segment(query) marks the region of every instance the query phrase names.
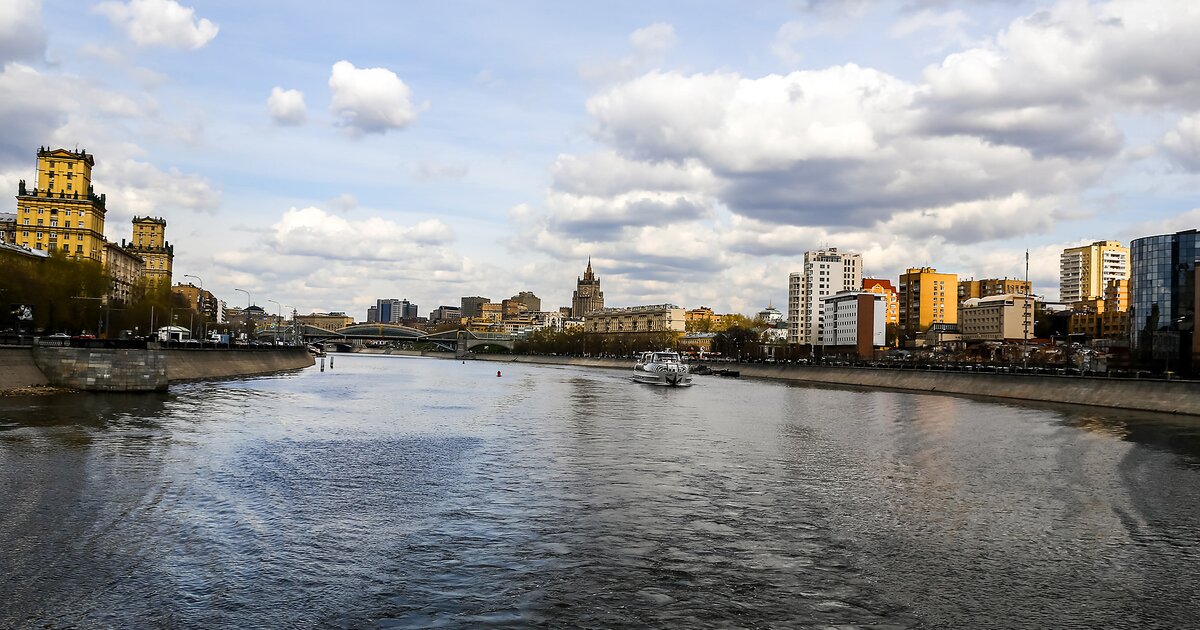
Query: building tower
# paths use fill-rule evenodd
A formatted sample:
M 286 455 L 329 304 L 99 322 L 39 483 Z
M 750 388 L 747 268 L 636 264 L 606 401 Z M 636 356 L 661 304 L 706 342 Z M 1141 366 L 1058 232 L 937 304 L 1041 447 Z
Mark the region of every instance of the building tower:
M 1060 257 L 1060 301 L 1074 304 L 1103 298 L 1107 283 L 1111 280 L 1125 280 L 1130 278 L 1130 258 L 1129 249 L 1114 241 L 1100 241 L 1084 246 L 1065 249 Z
M 24 179 L 19 182 L 17 200 L 17 213 L 15 229 L 16 243 L 34 249 L 104 262 L 104 226 L 106 211 L 104 195 L 95 196 L 91 182 L 91 174 L 94 163 L 94 157 L 84 151 L 72 151 L 40 147 L 37 153 L 37 186 L 29 190 Z
M 129 250 L 145 260 L 144 276 L 148 283 L 171 287 L 173 264 L 173 247 L 165 239 L 166 220 L 161 218 L 135 216 L 132 220 L 133 232 Z
M 1131 344 L 1137 356 L 1144 362 L 1154 362 L 1176 371 L 1189 372 L 1193 359 L 1197 295 L 1196 281 L 1200 264 L 1200 232 L 1194 229 L 1175 233 L 1134 239 L 1131 244 L 1132 271 L 1130 296 Z
M 898 293 L 899 303 L 899 324 L 904 334 L 911 340 L 913 335 L 924 332 L 933 324 L 958 324 L 957 274 L 938 273 L 935 269 L 928 267 L 921 268 L 910 268 L 900 276 Z
M 589 256 L 587 267 L 582 277 L 577 279 L 577 289 L 573 292 L 572 303 L 572 316 L 579 319 L 590 312 L 604 309 L 604 298 L 599 278 L 595 277 Z
M 824 250 L 805 252 L 803 271 L 790 274 L 788 315 L 789 327 L 789 343 L 812 345 L 819 344 L 822 325 L 822 300 L 839 292 L 860 290 L 862 278 L 862 254 L 838 252 L 837 247 Z

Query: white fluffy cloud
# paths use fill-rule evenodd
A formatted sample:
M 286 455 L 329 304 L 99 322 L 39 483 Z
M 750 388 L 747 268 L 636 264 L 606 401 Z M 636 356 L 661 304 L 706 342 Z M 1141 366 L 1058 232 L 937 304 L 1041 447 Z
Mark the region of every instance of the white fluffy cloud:
M 333 65 L 329 82 L 332 98 L 329 110 L 340 119 L 340 124 L 355 133 L 382 133 L 394 129 L 402 129 L 412 124 L 417 118 L 418 110 L 412 102 L 411 88 L 393 72 L 385 68 L 356 68 L 351 62 L 343 60 Z
M 115 2 L 103 2 L 94 9 L 104 15 L 116 26 L 122 29 L 137 46 L 155 46 L 193 50 L 201 48 L 217 37 L 219 27 L 208 19 L 197 18 L 193 8 L 183 6 L 174 0 L 131 0 L 127 3 Z
M 637 54 L 646 55 L 659 54 L 674 47 L 677 41 L 674 28 L 671 24 L 663 23 L 656 23 L 649 26 L 635 30 L 630 34 L 629 39 L 631 45 Z
M 377 217 L 354 221 L 328 213 L 315 207 L 289 209 L 272 227 L 266 242 L 274 252 L 284 255 L 305 256 L 343 260 L 376 261 L 402 260 L 413 258 L 417 248 L 445 245 L 455 238 L 448 226 L 436 219 L 426 220 L 410 226 L 403 226 L 389 220 Z
M 1179 120 L 1175 127 L 1166 134 L 1162 141 L 1163 148 L 1171 159 L 1187 170 L 1193 172 L 1200 172 L 1200 114 L 1192 114 Z
M 42 0 L 5 0 L 0 6 L 0 67 L 11 60 L 36 60 L 44 57 L 47 35 L 42 23 Z
M 307 112 L 302 91 L 293 89 L 287 90 L 277 86 L 272 89 L 267 101 L 267 108 L 272 119 L 276 124 L 284 126 L 293 126 L 303 124 L 307 117 Z

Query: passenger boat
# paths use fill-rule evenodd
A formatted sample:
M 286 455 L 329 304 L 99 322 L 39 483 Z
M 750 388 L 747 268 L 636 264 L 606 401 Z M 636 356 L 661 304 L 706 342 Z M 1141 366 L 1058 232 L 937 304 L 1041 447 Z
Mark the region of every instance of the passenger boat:
M 634 378 L 636 382 L 649 384 L 684 387 L 692 385 L 692 376 L 687 365 L 682 361 L 680 356 L 677 352 L 669 351 L 658 351 L 654 352 L 642 352 L 634 369 Z

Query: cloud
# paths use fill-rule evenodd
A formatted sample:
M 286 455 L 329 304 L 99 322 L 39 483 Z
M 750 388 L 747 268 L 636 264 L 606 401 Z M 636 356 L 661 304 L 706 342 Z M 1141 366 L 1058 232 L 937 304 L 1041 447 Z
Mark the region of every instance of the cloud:
M 888 31 L 893 38 L 906 38 L 920 33 L 923 41 L 930 51 L 942 50 L 954 45 L 964 45 L 969 42 L 964 27 L 972 21 L 964 12 L 956 11 L 939 12 L 928 9 L 922 9 L 902 16 Z
M 347 213 L 352 211 L 358 207 L 358 201 L 356 197 L 349 193 L 342 193 L 330 201 L 330 205 L 335 209 L 343 213 Z
M 47 36 L 42 20 L 42 0 L 7 0 L 0 4 L 0 68 L 9 61 L 20 60 L 37 61 L 43 59 L 45 55 Z
M 329 82 L 332 95 L 330 111 L 340 119 L 340 124 L 355 134 L 374 133 L 383 133 L 393 129 L 404 129 L 416 120 L 418 112 L 411 101 L 411 89 L 393 72 L 385 68 L 356 68 L 351 62 L 343 60 L 333 65 Z
M 283 214 L 280 220 L 273 225 L 266 242 L 273 252 L 283 255 L 319 257 L 340 260 L 381 261 L 410 259 L 414 254 L 414 247 L 427 247 L 447 244 L 455 238 L 448 226 L 436 219 L 429 219 L 410 226 L 402 226 L 392 221 L 376 217 L 355 221 L 329 214 L 319 208 L 308 207 L 300 209 L 293 208 Z
M 673 25 L 659 22 L 633 31 L 629 37 L 630 44 L 637 55 L 646 56 L 660 54 L 674 47 L 677 41 Z
M 1162 141 L 1162 148 L 1168 157 L 1181 167 L 1193 173 L 1200 172 L 1200 114 L 1191 114 L 1180 119 L 1174 128 L 1166 133 Z
M 469 170 L 467 166 L 463 164 L 438 164 L 426 162 L 419 162 L 411 171 L 413 178 L 418 181 L 425 182 L 443 179 L 459 179 L 464 177 L 468 174 Z
M 797 21 L 789 21 L 780 27 L 771 46 L 771 52 L 784 63 L 790 65 L 798 65 L 803 58 L 803 54 L 797 49 L 797 45 L 809 34 L 803 22 Z
M 174 0 L 131 0 L 127 3 L 113 2 L 102 2 L 93 10 L 107 17 L 114 26 L 121 28 L 136 45 L 143 47 L 154 46 L 192 50 L 196 50 L 205 46 L 217 36 L 219 27 L 208 19 L 201 18 L 197 19 L 193 8 L 183 6 Z
M 277 86 L 272 89 L 267 101 L 267 107 L 272 120 L 277 124 L 283 126 L 294 126 L 303 124 L 306 120 L 307 114 L 303 93 L 294 89 L 286 90 Z

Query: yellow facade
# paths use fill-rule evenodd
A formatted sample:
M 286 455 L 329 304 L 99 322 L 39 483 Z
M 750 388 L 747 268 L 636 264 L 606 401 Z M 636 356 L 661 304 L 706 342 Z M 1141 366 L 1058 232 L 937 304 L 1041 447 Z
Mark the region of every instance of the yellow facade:
M 143 217 L 133 217 L 133 231 L 130 250 L 142 257 L 145 261 L 145 277 L 151 283 L 170 286 L 173 269 L 173 246 L 166 241 L 165 236 L 166 220 L 161 218 Z
M 971 280 L 958 281 L 957 293 L 959 306 L 968 299 L 983 298 L 1002 295 L 1032 295 L 1031 283 L 1027 281 L 1007 278 L 993 278 L 995 279 Z
M 907 331 L 917 332 L 926 331 L 933 323 L 958 324 L 957 280 L 957 274 L 938 273 L 934 268 L 924 267 L 922 268 L 910 268 L 900 276 L 898 293 L 900 326 Z
M 607 308 L 592 312 L 584 317 L 584 326 L 587 333 L 631 333 L 671 331 L 681 333 L 685 332 L 685 322 L 686 318 L 684 309 L 674 305 L 668 304 L 618 308 Z
M 1106 285 L 1111 280 L 1127 280 L 1130 276 L 1130 262 L 1129 249 L 1116 241 L 1099 241 L 1088 245 L 1065 249 L 1060 257 L 1060 300 L 1069 303 L 1077 303 L 1104 297 Z
M 1106 305 L 1105 312 L 1125 312 L 1129 310 L 1130 292 L 1130 282 L 1127 278 L 1122 280 L 1112 280 L 1108 281 L 1105 288 L 1104 301 Z
M 863 278 L 863 291 L 885 296 L 885 324 L 899 324 L 899 314 L 898 297 L 895 288 L 888 279 Z
M 40 148 L 37 154 L 37 186 L 30 190 L 22 179 L 19 183 L 15 232 L 17 244 L 44 251 L 60 253 L 78 258 L 89 258 L 104 265 L 106 259 L 104 229 L 106 211 L 104 195 L 95 196 L 91 186 L 91 175 L 94 157 L 84 151 L 73 152 L 63 149 Z

